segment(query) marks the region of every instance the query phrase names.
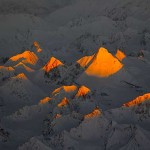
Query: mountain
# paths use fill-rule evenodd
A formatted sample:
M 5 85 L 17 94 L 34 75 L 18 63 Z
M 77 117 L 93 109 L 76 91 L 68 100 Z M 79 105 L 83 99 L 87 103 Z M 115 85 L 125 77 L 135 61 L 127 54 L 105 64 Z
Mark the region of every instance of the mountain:
M 63 86 L 54 90 L 52 93 L 52 95 L 54 95 L 58 94 L 63 91 L 67 93 L 70 93 L 76 91 L 77 87 L 75 85 L 71 85 L 69 86 Z
M 101 111 L 97 108 L 95 108 L 92 112 L 84 116 L 85 119 L 92 118 L 99 116 L 101 113 Z
M 150 1 L 146 0 L 81 0 L 23 0 L 0 0 L 0 104 L 0 150 L 62 150 L 149 150 L 150 136 L 150 73 L 150 54 L 149 50 L 150 44 Z
M 116 54 L 112 54 L 105 48 L 99 48 L 97 52 L 83 57 L 70 64 L 66 63 L 62 63 L 59 59 L 52 57 L 43 66 L 38 64 L 39 59 L 47 61 L 43 56 L 44 49 L 38 53 L 36 49 L 40 49 L 40 45 L 35 42 L 34 45 L 36 52 L 24 51 L 26 52 L 11 57 L 0 69 L 2 79 L 0 83 L 0 97 L 1 125 L 0 146 L 4 149 L 27 149 L 58 149 L 62 150 L 69 149 L 102 149 L 114 150 L 118 149 L 122 150 L 127 149 L 142 149 L 147 150 L 150 139 L 149 132 L 149 126 L 150 122 L 149 113 L 149 84 L 145 84 L 149 81 L 148 75 L 144 75 L 144 80 L 141 76 L 143 72 L 149 72 L 149 53 L 143 52 L 144 55 L 133 57 L 125 55 L 121 50 L 117 50 Z
M 85 56 L 77 61 L 77 62 L 81 67 L 86 68 L 91 61 L 93 59 L 94 55 L 90 56 Z
M 20 107 L 25 105 L 29 105 L 37 103 L 37 101 L 40 97 L 44 96 L 44 92 L 37 86 L 30 81 L 24 73 L 21 73 L 16 76 L 12 77 L 6 81 L 5 82 L 0 88 L 1 94 L 2 99 L 4 99 L 5 109 L 3 110 L 5 115 L 6 112 L 6 114 L 12 112 Z
M 19 62 L 18 64 L 14 66 L 15 70 L 19 72 L 27 71 L 28 72 L 34 72 L 34 70 L 24 64 L 25 63 Z
M 49 72 L 53 69 L 59 66 L 62 66 L 64 64 L 62 62 L 57 59 L 53 57 L 51 57 L 49 61 L 47 63 L 43 68 L 44 71 L 48 73 Z
M 0 27 L 1 37 L 0 36 L 1 49 L 4 49 L 1 52 L 1 56 L 11 56 L 22 51 L 26 49 L 30 49 L 33 42 L 36 41 L 40 42 L 40 45 L 45 46 L 41 48 L 46 51 L 52 50 L 57 58 L 65 60 L 70 62 L 70 57 L 75 60 L 81 57 L 81 55 L 90 55 L 93 53 L 101 46 L 108 48 L 111 52 L 115 52 L 116 49 L 120 49 L 127 54 L 137 54 L 141 50 L 148 50 L 150 45 L 149 44 L 149 9 L 150 3 L 146 0 L 144 4 L 142 0 L 125 1 L 123 0 L 120 1 L 116 0 L 113 1 L 109 0 L 108 3 L 103 0 L 100 1 L 96 0 L 83 0 L 85 1 L 75 0 L 71 1 L 67 0 L 63 1 L 59 0 L 56 1 L 52 0 L 45 0 L 42 2 L 38 0 L 33 0 L 29 2 L 29 0 L 25 2 L 24 1 L 12 0 L 11 2 L 8 0 L 0 0 L 0 8 L 1 12 L 0 18 L 2 23 Z
M 10 78 L 8 77 L 14 76 L 15 70 L 13 67 L 0 66 L 0 80 L 4 80 Z
M 38 57 L 36 56 L 37 55 L 32 52 L 28 50 L 24 51 L 23 53 L 15 55 L 16 56 L 10 57 L 10 58 L 7 63 L 8 65 L 9 63 L 12 64 L 12 62 L 21 62 L 25 64 L 35 65 L 37 63 L 38 59 Z
M 124 106 L 128 107 L 140 104 L 141 103 L 146 100 L 150 99 L 150 93 L 146 93 L 148 94 L 144 94 L 143 96 L 140 96 L 133 100 L 123 105 Z
M 90 93 L 90 89 L 85 86 L 80 86 L 82 87 L 79 87 L 78 91 L 75 96 L 76 97 L 82 97 L 83 95 L 83 97 L 89 94 Z
M 118 60 L 114 57 L 104 48 L 100 48 L 94 56 L 93 59 L 85 71 L 85 73 L 89 76 L 106 77 L 110 76 L 110 75 L 114 74 L 120 70 L 123 66 Z

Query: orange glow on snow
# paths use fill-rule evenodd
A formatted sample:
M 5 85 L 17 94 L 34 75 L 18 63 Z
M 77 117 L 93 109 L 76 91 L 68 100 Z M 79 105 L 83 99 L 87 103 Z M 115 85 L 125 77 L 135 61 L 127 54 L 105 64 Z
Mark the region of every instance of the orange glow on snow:
M 79 63 L 81 67 L 85 68 L 93 58 L 95 56 L 93 55 L 91 56 L 86 56 L 78 60 L 77 63 Z
M 40 100 L 39 104 L 44 104 L 50 101 L 52 99 L 49 97 L 45 97 L 44 99 Z
M 52 93 L 52 95 L 54 95 L 58 93 L 62 90 L 63 90 L 68 93 L 73 92 L 78 88 L 74 85 L 70 85 L 72 86 L 63 86 L 54 90 Z
M 20 79 L 27 80 L 27 78 L 24 73 L 21 73 L 19 74 L 15 77 L 14 78 Z
M 64 64 L 62 62 L 57 59 L 53 57 L 48 61 L 48 63 L 43 67 L 43 71 L 44 69 L 47 73 L 48 72 L 53 69 L 59 66 L 62 66 Z
M 122 51 L 118 50 L 117 51 L 117 52 L 115 56 L 119 59 L 118 60 L 122 61 L 126 56 Z
M 149 99 L 150 101 L 150 93 L 146 93 L 148 94 L 145 94 L 141 96 L 139 96 L 133 100 L 127 103 L 126 103 L 122 105 L 128 107 L 137 105 L 143 102 L 144 102 L 144 101 Z
M 67 106 L 65 105 L 69 104 L 69 101 L 66 97 L 63 99 L 62 100 L 57 106 L 60 107 Z
M 39 44 L 36 40 L 33 44 L 36 49 L 38 53 L 42 52 L 42 49 L 41 49 Z
M 90 91 L 90 89 L 84 86 L 81 86 L 78 91 L 76 95 L 74 96 L 77 97 L 81 97 L 87 95 Z
M 85 119 L 89 118 L 93 118 L 101 115 L 102 113 L 99 108 L 95 108 L 92 112 L 84 116 Z
M 96 54 L 94 56 L 93 61 L 86 70 L 87 71 L 85 71 L 87 75 L 101 77 L 107 77 L 113 74 L 114 74 L 120 70 L 123 66 L 124 65 L 120 63 L 117 58 L 116 58 L 104 48 L 100 48 Z
M 16 68 L 20 66 L 21 66 L 27 70 L 29 72 L 34 72 L 34 70 L 24 64 L 25 63 L 19 62 L 18 64 L 14 66 Z
M 15 68 L 11 67 L 0 66 L 0 69 L 3 69 L 9 71 L 14 71 L 14 69 Z
M 38 58 L 34 53 L 27 50 L 28 51 L 26 51 L 21 54 L 19 54 L 10 58 L 11 61 L 18 61 L 19 59 L 23 59 L 22 62 L 24 63 L 28 63 L 34 65 L 37 63 L 38 59 Z

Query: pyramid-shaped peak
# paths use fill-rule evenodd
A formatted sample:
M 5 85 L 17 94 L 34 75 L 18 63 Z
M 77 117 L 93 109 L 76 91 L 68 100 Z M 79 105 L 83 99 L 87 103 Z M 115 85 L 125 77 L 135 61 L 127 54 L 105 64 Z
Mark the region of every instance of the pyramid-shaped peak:
M 133 100 L 124 104 L 123 105 L 123 106 L 128 107 L 135 106 L 140 104 L 146 100 L 150 100 L 150 93 L 147 93 L 141 96 L 139 96 Z
M 27 80 L 27 78 L 25 74 L 23 73 L 21 73 L 16 76 L 15 77 L 16 79 L 20 79 Z
M 106 48 L 102 47 L 98 49 L 94 56 L 94 59 L 96 59 L 100 61 L 108 61 L 108 59 L 109 59 L 112 58 L 110 59 L 116 58 L 110 53 L 109 52 Z
M 11 61 L 19 61 L 17 60 L 24 59 L 20 61 L 22 62 L 25 63 L 28 63 L 34 65 L 37 63 L 38 59 L 38 58 L 35 53 L 28 50 L 24 51 L 23 53 L 19 54 L 16 55 L 10 58 Z
M 85 86 L 81 86 L 78 90 L 77 95 L 76 93 L 75 97 L 83 97 L 87 95 L 90 91 L 90 89 Z
M 121 61 L 126 57 L 125 52 L 124 54 L 121 50 L 117 50 L 116 54 L 115 55 L 118 59 L 119 60 Z
M 68 93 L 73 92 L 78 88 L 74 85 L 69 85 L 71 86 L 62 86 L 56 89 L 52 92 L 52 95 L 54 95 L 58 93 L 63 90 Z
M 43 68 L 44 71 L 47 72 L 48 72 L 57 67 L 60 66 L 64 65 L 62 62 L 54 57 L 51 57 L 49 61 L 47 63 Z
M 92 76 L 103 77 L 107 77 L 119 71 L 123 66 L 123 64 L 121 64 L 119 60 L 112 55 L 112 54 L 108 52 L 108 50 L 102 47 L 103 48 L 100 48 L 94 56 L 88 67 L 85 72 L 87 75 Z
M 69 101 L 65 96 L 62 100 L 57 106 L 60 107 L 67 106 L 65 105 L 69 104 Z
M 102 47 L 98 49 L 95 55 L 95 57 L 101 57 L 105 55 L 106 53 L 106 55 L 109 54 L 108 50 L 106 48 Z
M 24 64 L 25 63 L 19 62 L 18 64 L 14 66 L 14 68 L 21 67 L 23 67 L 26 71 L 30 72 L 34 72 L 34 70 Z
M 101 111 L 97 106 L 92 112 L 84 116 L 85 120 L 86 119 L 90 118 L 88 119 L 93 118 L 94 118 L 101 115 L 103 113 Z

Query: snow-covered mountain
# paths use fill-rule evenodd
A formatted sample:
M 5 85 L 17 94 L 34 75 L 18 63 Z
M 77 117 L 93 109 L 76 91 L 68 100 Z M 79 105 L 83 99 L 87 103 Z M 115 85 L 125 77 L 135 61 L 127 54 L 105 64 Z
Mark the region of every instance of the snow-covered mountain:
M 146 0 L 62 0 L 0 0 L 0 150 L 150 150 L 150 136 L 150 54 L 149 50 L 150 44 L 150 2 Z
M 129 55 L 133 55 L 142 50 L 149 50 L 150 31 L 149 26 L 149 13 L 150 2 L 147 0 L 112 0 L 107 1 L 103 0 L 63 0 L 43 0 L 42 2 L 39 0 L 20 0 L 22 1 L 14 0 L 0 0 L 0 22 L 1 20 L 0 29 L 1 35 L 0 40 L 1 50 L 0 55 L 4 57 L 13 55 L 17 52 L 23 51 L 26 49 L 31 48 L 33 41 L 39 41 L 48 52 L 50 48 L 53 52 L 55 57 L 61 58 L 70 62 L 71 62 L 69 58 L 71 55 L 74 60 L 78 58 L 82 55 L 88 54 L 89 55 L 97 50 L 100 46 L 104 46 L 112 52 L 119 48 L 126 52 Z
M 149 75 L 143 75 L 144 79 L 142 79 L 142 74 L 145 70 L 148 74 L 150 72 L 149 63 L 149 52 L 142 51 L 142 55 L 133 57 L 127 55 L 120 50 L 117 51 L 116 54 L 111 54 L 107 49 L 102 47 L 97 50 L 97 52 L 83 57 L 69 64 L 58 59 L 51 55 L 49 60 L 47 54 L 37 43 L 33 43 L 35 49 L 26 51 L 11 57 L 9 59 L 0 69 L 1 74 L 0 89 L 1 94 L 0 101 L 1 118 L 0 143 L 1 148 L 5 150 L 14 149 L 26 150 L 26 149 L 65 150 L 73 149 L 78 150 L 82 149 L 123 150 L 127 149 L 130 150 L 134 149 L 143 150 L 148 150 L 150 139 L 149 133 L 150 115 L 150 109 L 149 104 L 150 96 Z M 44 62 L 46 57 L 47 58 L 45 63 L 39 63 L 39 60 Z

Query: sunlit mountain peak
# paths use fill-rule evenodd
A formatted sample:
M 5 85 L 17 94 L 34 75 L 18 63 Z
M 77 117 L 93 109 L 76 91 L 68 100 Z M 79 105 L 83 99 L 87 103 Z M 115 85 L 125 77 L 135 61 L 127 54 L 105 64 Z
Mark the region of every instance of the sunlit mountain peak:
M 51 57 L 49 61 L 47 63 L 43 68 L 44 71 L 48 72 L 55 68 L 59 66 L 62 66 L 63 64 L 63 63 L 54 57 Z
M 108 52 L 108 50 L 102 47 L 103 48 L 100 48 L 94 56 L 92 60 L 92 62 L 90 62 L 90 64 L 88 68 L 86 69 L 85 73 L 90 76 L 103 77 L 107 77 L 114 74 L 120 70 L 123 66 L 124 65 L 120 63 L 118 59 L 114 57 L 111 53 Z
M 83 97 L 87 95 L 90 91 L 90 89 L 85 86 L 81 86 L 78 90 L 77 95 L 76 93 L 75 97 Z
M 15 62 L 16 61 L 21 60 L 19 59 L 24 59 L 20 61 L 24 63 L 26 64 L 26 63 L 34 65 L 37 63 L 38 59 L 38 58 L 35 53 L 32 52 L 28 50 L 24 51 L 23 53 L 19 54 L 16 55 L 10 58 L 10 60 Z
M 140 104 L 146 100 L 150 100 L 150 93 L 147 93 L 141 96 L 136 97 L 135 99 L 131 101 L 124 104 L 123 105 L 123 106 L 128 107 L 135 106 Z

